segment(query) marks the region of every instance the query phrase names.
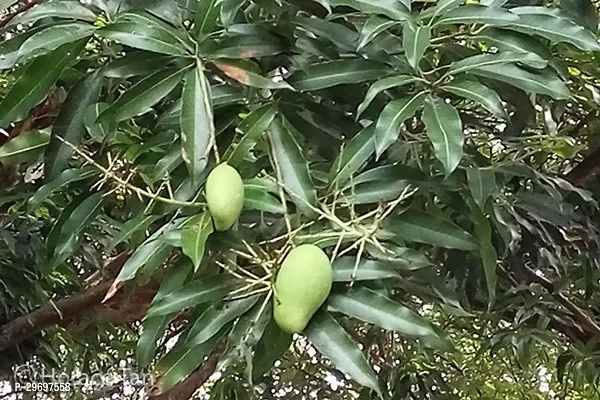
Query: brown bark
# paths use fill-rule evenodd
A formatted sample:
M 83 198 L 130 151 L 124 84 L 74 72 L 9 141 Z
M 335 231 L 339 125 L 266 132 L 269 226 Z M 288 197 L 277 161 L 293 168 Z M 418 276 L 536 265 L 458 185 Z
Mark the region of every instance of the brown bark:
M 217 366 L 220 355 L 219 354 L 215 354 L 206 361 L 187 378 L 177 384 L 170 390 L 166 392 L 154 395 L 150 394 L 148 398 L 151 400 L 186 400 L 190 399 L 197 389 L 205 383 L 215 371 Z
M 590 179 L 597 175 L 600 171 L 600 147 L 593 151 L 587 156 L 567 174 L 565 178 L 573 184 L 577 186 L 580 186 Z

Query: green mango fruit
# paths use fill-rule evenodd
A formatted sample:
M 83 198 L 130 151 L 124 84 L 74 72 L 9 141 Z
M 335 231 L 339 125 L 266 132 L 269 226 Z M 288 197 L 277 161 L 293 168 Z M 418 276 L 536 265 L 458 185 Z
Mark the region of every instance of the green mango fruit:
M 314 314 L 325 301 L 329 295 L 332 285 L 332 266 L 326 254 L 317 246 L 310 244 L 304 244 L 293 249 L 286 257 L 279 270 L 275 281 L 274 320 L 282 330 L 292 333 L 297 333 L 303 331 Z
M 242 178 L 236 169 L 225 163 L 221 163 L 210 172 L 206 182 L 206 191 L 205 195 L 209 210 L 212 217 L 214 226 L 217 231 L 225 231 L 232 227 L 239 217 L 243 208 L 244 200 L 244 184 Z

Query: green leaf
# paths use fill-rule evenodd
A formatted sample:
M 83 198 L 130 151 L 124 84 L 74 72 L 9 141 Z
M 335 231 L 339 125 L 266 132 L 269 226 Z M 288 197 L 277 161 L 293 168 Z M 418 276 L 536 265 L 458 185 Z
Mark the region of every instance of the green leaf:
M 19 62 L 24 62 L 31 58 L 39 56 L 55 50 L 60 46 L 77 41 L 82 39 L 91 37 L 95 29 L 94 26 L 84 23 L 78 23 L 73 23 L 51 26 L 41 31 L 34 34 L 24 41 L 20 47 L 18 53 L 18 58 Z
M 579 25 L 583 26 L 592 32 L 596 32 L 598 29 L 599 19 L 595 4 L 590 0 L 560 0 L 560 7 L 563 12 Z
M 340 196 L 340 201 L 347 204 L 369 204 L 395 200 L 409 187 L 408 181 L 401 179 L 385 179 L 384 178 L 358 183 L 351 181 L 351 187 L 344 190 Z
M 59 189 L 61 189 L 72 183 L 87 179 L 99 174 L 99 171 L 93 167 L 89 166 L 82 168 L 75 168 L 62 171 L 57 177 L 40 187 L 28 201 L 28 212 L 32 211 L 42 204 L 46 198 Z M 6 145 L 0 148 L 0 153 L 1 153 Z M 24 133 L 17 137 L 20 137 L 28 133 Z M 47 134 L 46 138 L 50 138 Z M 1 156 L 0 161 L 3 162 Z
M 387 265 L 393 266 L 394 268 L 408 271 L 412 271 L 428 267 L 432 267 L 433 265 L 425 255 L 413 249 L 389 244 L 385 247 L 386 251 L 382 251 L 380 248 L 368 244 L 366 247 L 367 252 L 375 259 L 383 262 Z
M 286 209 L 275 197 L 263 190 L 246 186 L 245 188 L 244 207 L 246 209 L 250 209 L 277 214 L 284 214 Z
M 314 316 L 305 331 L 305 333 L 311 343 L 320 353 L 331 361 L 338 369 L 352 377 L 352 379 L 361 385 L 372 389 L 382 396 L 377 377 L 357 344 L 344 329 L 329 313 L 321 312 Z
M 498 117 L 506 118 L 507 115 L 501 100 L 496 92 L 473 78 L 465 77 L 458 77 L 441 87 L 441 89 L 474 102 L 481 105 Z
M 404 24 L 403 33 L 403 47 L 405 51 L 405 54 L 410 66 L 414 69 L 418 69 L 418 65 L 430 44 L 431 36 L 431 28 L 428 26 L 419 26 L 409 22 Z
M 357 109 L 357 115 L 360 116 L 368 107 L 377 95 L 386 90 L 396 87 L 404 86 L 419 80 L 418 78 L 413 76 L 407 75 L 397 75 L 379 80 L 372 84 L 366 94 L 364 100 L 360 104 Z
M 298 90 L 303 91 L 310 91 L 322 89 L 342 84 L 360 83 L 366 81 L 378 79 L 388 74 L 389 70 L 383 65 L 377 62 L 360 59 L 344 59 L 340 60 L 328 61 L 310 65 L 303 70 L 295 73 L 289 78 L 290 83 Z
M 122 225 L 117 235 L 114 236 L 106 246 L 105 251 L 109 253 L 119 244 L 127 240 L 136 233 L 144 231 L 149 228 L 152 223 L 156 221 L 159 217 L 155 215 L 150 215 L 146 214 L 142 211 L 135 217 L 127 221 L 126 223 Z
M 368 323 L 374 324 L 384 329 L 395 331 L 405 336 L 418 338 L 427 336 L 434 337 L 438 336 L 429 322 L 415 312 L 399 303 L 396 302 L 381 294 L 366 288 L 358 288 L 343 294 L 335 293 L 330 295 L 328 299 L 327 306 L 328 311 L 333 312 L 339 312 Z
M 191 218 L 184 226 L 182 230 L 182 249 L 184 254 L 192 260 L 194 267 L 194 273 L 198 270 L 203 259 L 205 251 L 206 242 L 208 238 L 213 232 L 213 225 L 210 213 L 206 212 Z
M 346 144 L 342 149 L 333 164 L 329 174 L 329 189 L 336 189 L 342 186 L 356 173 L 363 167 L 368 160 L 375 152 L 374 139 L 375 123 L 373 123 L 363 129 Z
M 272 79 L 263 77 L 258 74 L 247 69 L 246 66 L 239 62 L 232 60 L 228 60 L 227 62 L 221 61 L 215 63 L 216 66 L 226 75 L 232 79 L 246 86 L 269 89 L 289 89 L 293 90 L 293 87 L 283 80 L 279 81 L 276 81 Z
M 159 378 L 156 384 L 161 393 L 168 391 L 186 378 L 203 363 L 204 357 L 208 355 L 214 347 L 216 343 L 221 335 L 217 335 L 212 339 L 206 342 L 196 346 L 184 346 L 176 347 L 158 361 L 155 370 Z
M 143 50 L 177 56 L 183 56 L 187 54 L 193 54 L 194 48 L 192 43 L 187 36 L 183 34 L 177 29 L 146 12 L 141 12 L 137 13 L 128 13 L 122 14 L 116 22 L 98 30 L 97 34 L 105 38 L 113 40 L 127 46 Z
M 252 380 L 256 381 L 265 374 L 271 370 L 275 361 L 281 359 L 292 343 L 292 335 L 280 329 L 272 317 L 270 318 L 266 326 L 263 334 L 257 344 L 254 357 L 252 361 Z
M 76 242 L 82 232 L 96 216 L 100 209 L 103 202 L 103 194 L 98 192 L 93 194 L 88 197 L 78 205 L 65 221 L 61 229 L 61 233 L 55 249 L 52 249 L 53 259 L 56 263 L 60 263 L 69 257 L 73 249 L 71 244 Z
M 225 153 L 224 157 L 231 166 L 235 167 L 239 167 L 265 133 L 271 124 L 277 113 L 276 107 L 272 104 L 266 104 L 252 111 L 242 122 L 238 127 L 241 135 L 239 140 L 231 144 Z
M 186 74 L 182 97 L 181 120 L 181 133 L 182 157 L 188 169 L 191 178 L 194 183 L 198 181 L 207 164 L 208 156 L 211 140 L 215 135 L 215 129 L 213 119 L 213 113 L 211 103 L 210 86 L 204 75 L 202 64 L 198 61 L 197 67 Z
M 143 242 L 127 260 L 115 280 L 113 285 L 133 279 L 140 268 L 142 268 L 147 262 L 158 254 L 164 254 L 166 250 L 171 247 L 163 241 L 159 240 L 160 236 L 167 232 L 178 229 L 182 221 L 177 220 L 172 222 L 165 224 L 153 234 Z M 131 226 L 127 226 L 129 231 Z M 167 253 L 165 257 L 169 257 Z
M 451 221 L 439 216 L 416 210 L 411 210 L 391 219 L 387 227 L 388 230 L 400 238 L 409 242 L 425 243 L 446 248 L 465 250 L 471 251 L 479 248 L 477 241 L 473 237 L 473 236 Z
M 42 101 L 55 81 L 57 80 L 64 70 L 74 62 L 84 48 L 87 40 L 83 40 L 78 42 L 66 44 L 47 54 L 37 58 L 27 66 L 25 70 L 17 79 L 0 104 L 0 127 L 5 127 L 12 122 L 24 119 L 27 115 L 30 109 Z
M 336 259 L 332 264 L 333 276 L 333 282 L 340 282 L 361 281 L 386 279 L 399 277 L 398 273 L 392 268 L 389 265 L 382 262 L 363 258 L 359 262 L 358 268 L 356 271 L 356 275 L 352 277 L 355 267 L 356 257 L 352 256 L 345 256 Z
M 490 307 L 494 303 L 496 296 L 497 275 L 496 271 L 497 261 L 497 254 L 494 246 L 492 242 L 492 233 L 490 224 L 487 218 L 479 208 L 473 207 L 473 220 L 475 227 L 475 233 L 480 245 L 480 256 L 482 260 L 489 297 L 489 303 Z
M 472 24 L 483 24 L 495 26 L 505 26 L 519 20 L 519 16 L 510 12 L 502 8 L 488 7 L 477 5 L 465 5 L 450 10 L 442 15 L 440 17 L 434 24 L 434 26 L 440 25 L 461 24 L 467 25 Z
M 505 29 L 487 28 L 476 35 L 479 39 L 483 40 L 488 44 L 506 52 L 517 53 L 534 53 L 546 60 L 553 58 L 549 48 L 540 41 L 530 35 L 526 35 L 515 31 L 510 31 Z
M 202 277 L 191 282 L 185 285 L 175 292 L 169 294 L 152 305 L 148 312 L 148 317 L 163 315 L 182 310 L 189 307 L 193 307 L 206 302 L 214 302 L 221 299 L 232 288 L 232 280 L 225 275 L 217 275 L 210 277 Z
M 545 68 L 547 65 L 547 61 L 534 53 L 522 53 L 500 52 L 501 53 L 489 54 L 482 54 L 468 57 L 456 62 L 452 63 L 446 74 L 451 75 L 456 75 L 465 71 L 469 72 L 475 69 L 488 67 L 492 68 L 497 65 L 511 63 L 522 63 L 534 68 Z
M 274 161 L 281 172 L 282 184 L 299 210 L 308 215 L 314 214 L 309 206 L 315 206 L 317 201 L 316 192 L 311 177 L 308 163 L 305 158 L 300 147 L 290 129 L 289 124 L 283 121 L 279 118 L 275 118 L 271 123 L 269 130 L 269 137 Z
M 210 306 L 194 323 L 188 331 L 185 341 L 186 346 L 195 346 L 204 343 L 210 339 L 222 329 L 225 325 L 246 312 L 255 305 L 260 296 L 255 295 L 246 298 L 230 301 L 226 301 L 222 304 Z
M 7 165 L 16 165 L 35 160 L 43 151 L 47 146 L 50 140 L 50 134 L 46 131 L 36 130 L 22 133 L 0 147 L 0 163 Z
M 447 177 L 456 169 L 462 159 L 464 138 L 462 128 L 462 122 L 456 109 L 451 105 L 446 103 L 443 99 L 436 97 L 427 97 L 422 119 L 425 124 L 428 136 L 433 146 L 436 158 L 440 160 L 444 167 Z
M 25 12 L 17 15 L 14 19 L 9 20 L 5 26 L 7 28 L 19 25 L 26 25 L 47 18 L 56 18 L 78 20 L 92 22 L 97 18 L 94 12 L 93 12 L 78 1 L 51 1 L 39 4 Z
M 111 78 L 128 78 L 143 75 L 147 75 L 163 67 L 175 58 L 157 53 L 153 53 L 142 51 L 134 51 L 109 63 L 104 70 L 104 76 Z
M 410 0 L 402 0 L 398 1 L 394 0 L 330 0 L 329 2 L 332 7 L 341 6 L 348 6 L 367 14 L 381 14 L 393 19 L 402 21 L 407 19 L 409 16 L 410 4 Z
M 398 21 L 392 20 L 375 15 L 369 18 L 362 27 L 357 47 L 357 51 L 361 49 L 371 42 L 376 36 L 385 31 L 389 28 L 393 26 L 398 25 Z
M 481 67 L 469 70 L 469 73 L 496 80 L 507 83 L 523 90 L 528 93 L 544 94 L 557 99 L 568 99 L 570 95 L 569 89 L 562 80 L 553 73 L 548 70 L 532 73 L 513 64 L 504 64 L 502 65 L 496 65 L 492 67 Z
M 586 51 L 596 51 L 600 50 L 600 45 L 594 33 L 577 24 L 569 19 L 554 15 L 528 14 L 522 14 L 518 12 L 519 7 L 512 10 L 519 15 L 519 19 L 506 26 L 506 28 L 530 35 L 536 35 L 544 38 L 556 43 L 568 43 Z
M 174 69 L 160 70 L 138 82 L 119 97 L 114 103 L 101 113 L 96 122 L 102 124 L 108 121 L 113 122 L 120 122 L 148 112 L 154 104 L 158 102 L 170 92 L 174 89 L 181 80 L 186 71 L 183 69 L 176 68 Z
M 43 27 L 39 27 L 33 28 L 25 32 L 15 36 L 7 40 L 2 41 L 0 44 L 0 69 L 9 69 L 14 67 L 17 63 L 19 56 L 19 50 L 21 45 L 30 37 L 46 28 L 42 26 Z
M 210 59 L 227 58 L 256 58 L 281 54 L 284 50 L 284 46 L 280 39 L 274 36 L 264 35 L 256 35 L 236 36 L 228 38 L 218 43 L 218 48 L 205 55 Z
M 379 159 L 385 150 L 397 140 L 400 132 L 400 127 L 402 123 L 413 116 L 423 105 L 425 98 L 425 92 L 419 92 L 411 96 L 393 100 L 388 103 L 381 112 L 376 124 L 374 134 L 374 141 L 376 153 L 376 159 Z
M 490 195 L 496 190 L 496 182 L 494 170 L 491 168 L 470 167 L 466 169 L 467 179 L 472 196 L 477 205 L 483 210 L 485 204 Z
M 84 122 L 84 118 L 89 106 L 96 102 L 100 94 L 102 86 L 102 75 L 96 72 L 88 75 L 81 79 L 70 91 L 61 107 L 52 129 L 51 139 L 45 153 L 44 174 L 47 179 L 53 179 L 67 167 L 74 151 L 70 145 L 77 147 L 80 145 L 85 129 Z
M 172 173 L 179 165 L 183 163 L 181 152 L 181 145 L 178 141 L 171 146 L 171 147 L 167 153 L 156 163 L 151 174 L 154 182 L 163 179 L 168 178 L 170 173 Z
M 109 127 L 107 123 L 99 124 L 96 122 L 100 114 L 108 108 L 109 104 L 102 102 L 98 102 L 87 107 L 83 118 L 83 122 L 86 129 L 89 134 L 98 142 L 103 142 L 105 138 L 109 136 L 110 132 Z
M 220 8 L 217 6 L 218 0 L 204 0 L 199 2 L 196 11 L 193 33 L 200 43 L 206 36 L 214 31 L 216 27 L 220 12 Z
M 151 318 L 146 318 L 142 324 L 142 331 L 138 340 L 136 351 L 136 359 L 140 368 L 144 368 L 148 366 L 152 360 L 157 346 L 157 342 L 162 336 L 167 327 L 172 315 L 167 315 Z M 180 288 L 183 284 L 187 282 L 192 275 L 192 266 L 188 260 L 184 260 L 176 265 L 173 270 L 169 271 L 167 276 L 161 284 L 159 289 L 152 302 L 154 303 L 170 293 Z
M 229 27 L 233 22 L 236 15 L 240 9 L 245 3 L 245 0 L 223 0 L 221 3 L 220 14 L 220 18 L 221 24 L 225 27 Z
M 433 14 L 433 18 L 438 17 L 436 16 L 444 15 L 450 11 L 464 4 L 466 0 L 438 0 L 435 6 L 428 10 L 425 11 L 431 10 Z

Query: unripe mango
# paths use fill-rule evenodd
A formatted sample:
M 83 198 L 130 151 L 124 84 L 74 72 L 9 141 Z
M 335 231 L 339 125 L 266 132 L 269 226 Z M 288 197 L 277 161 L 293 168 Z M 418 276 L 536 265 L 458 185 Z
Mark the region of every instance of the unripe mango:
M 244 184 L 240 175 L 236 169 L 225 163 L 221 163 L 210 172 L 206 182 L 206 191 L 205 195 L 209 210 L 212 217 L 214 226 L 217 231 L 225 231 L 232 227 L 239 217 L 243 208 L 244 200 Z
M 287 255 L 280 268 L 275 281 L 276 297 L 274 301 L 274 319 L 282 330 L 292 333 L 297 333 L 303 331 L 316 311 L 325 301 L 329 295 L 332 285 L 332 266 L 326 254 L 317 246 L 310 244 L 304 244 L 295 248 Z

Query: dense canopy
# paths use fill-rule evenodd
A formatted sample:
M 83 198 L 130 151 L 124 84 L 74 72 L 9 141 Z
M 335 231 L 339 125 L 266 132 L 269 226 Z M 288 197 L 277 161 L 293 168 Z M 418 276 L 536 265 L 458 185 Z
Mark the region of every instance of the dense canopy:
M 40 370 L 66 374 L 71 387 L 59 396 L 71 399 L 136 398 L 165 399 L 600 399 L 600 183 L 600 50 L 596 4 L 589 0 L 441 0 L 433 1 L 381 0 L 0 0 L 0 71 L 0 398 L 46 398 L 59 394 L 20 388 L 24 382 L 41 382 Z M 273 320 L 274 282 L 285 256 L 299 244 L 314 244 L 323 250 L 332 263 L 332 291 L 301 333 L 289 334 Z M 226 161 L 243 178 L 243 210 L 237 219 L 234 190 L 208 199 L 205 182 L 212 169 Z M 217 222 L 216 208 L 228 214 Z M 220 188 L 234 182 L 224 177 Z

